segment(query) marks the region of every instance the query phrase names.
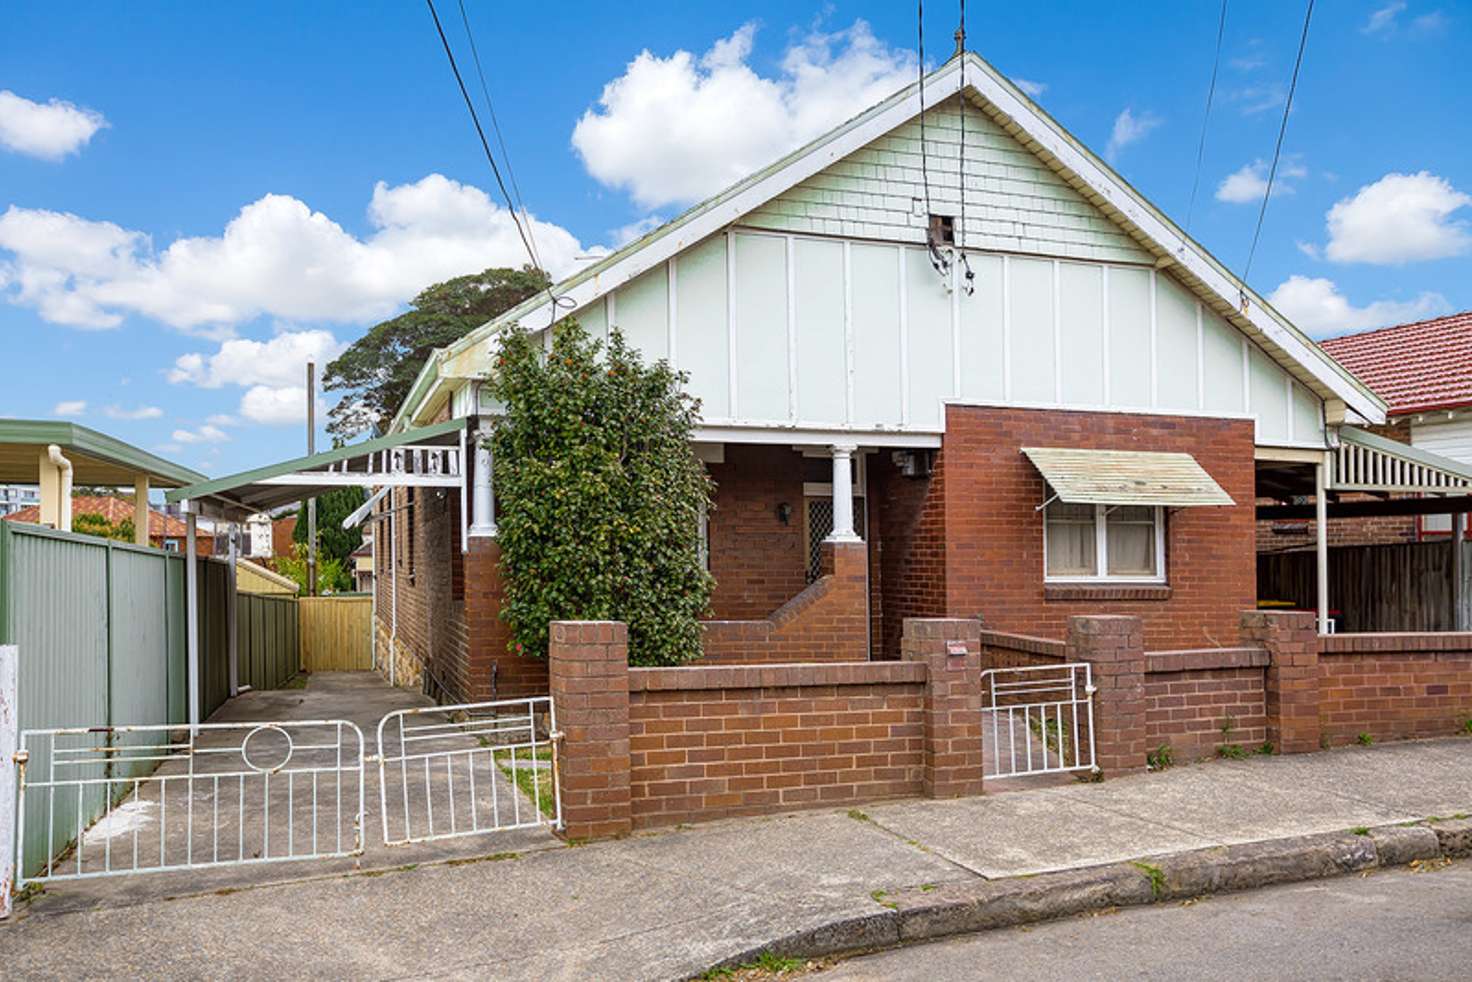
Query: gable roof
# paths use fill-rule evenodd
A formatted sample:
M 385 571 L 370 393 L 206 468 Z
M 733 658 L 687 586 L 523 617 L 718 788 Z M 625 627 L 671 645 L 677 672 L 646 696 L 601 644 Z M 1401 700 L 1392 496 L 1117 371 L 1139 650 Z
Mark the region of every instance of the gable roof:
M 1472 310 L 1456 314 L 1325 340 L 1320 344 L 1386 402 L 1390 416 L 1472 405 Z
M 923 108 L 918 81 L 861 114 L 615 252 L 569 276 L 553 287 L 556 309 L 547 293 L 538 294 L 436 353 L 425 363 L 388 430 L 413 426 L 422 409 L 439 403 L 438 389 L 447 378 L 477 378 L 475 353 L 485 350 L 501 330 L 520 321 L 539 328 L 625 284 L 900 125 L 961 92 L 1157 258 L 1157 267 L 1168 267 L 1187 286 L 1323 400 L 1337 400 L 1370 422 L 1384 421 L 1385 407 L 1382 401 L 1135 190 L 1124 179 L 978 55 L 968 52 L 952 59 L 925 78 Z
M 73 516 L 83 514 L 100 515 L 113 525 L 125 520 L 130 521 L 134 518 L 133 501 L 111 496 L 75 495 L 72 499 Z M 184 538 L 186 534 L 186 525 L 180 518 L 149 508 L 149 538 Z M 35 505 L 25 507 L 5 516 L 5 520 L 36 524 L 40 522 L 40 506 Z M 200 531 L 200 537 L 210 538 L 208 531 Z

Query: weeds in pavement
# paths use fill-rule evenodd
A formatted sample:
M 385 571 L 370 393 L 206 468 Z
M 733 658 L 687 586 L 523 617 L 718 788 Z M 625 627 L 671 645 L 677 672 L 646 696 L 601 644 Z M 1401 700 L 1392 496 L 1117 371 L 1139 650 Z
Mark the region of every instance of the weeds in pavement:
M 869 894 L 873 900 L 880 905 L 892 910 L 899 909 L 896 903 L 884 899 L 887 895 L 887 891 L 880 889 L 876 889 Z
M 1163 743 L 1147 755 L 1147 766 L 1152 770 L 1165 770 L 1173 765 L 1173 751 L 1169 743 Z
M 1256 751 L 1259 755 L 1270 756 L 1275 752 L 1275 745 L 1270 741 L 1265 741 Z
M 1217 753 L 1220 758 L 1237 760 L 1246 759 L 1249 755 L 1249 751 L 1245 748 L 1238 744 L 1225 744 L 1217 747 Z
M 857 808 L 853 808 L 847 812 L 847 816 L 855 821 L 866 822 L 871 821 L 870 817 L 863 811 Z
M 1352 834 L 1359 836 L 1369 836 L 1369 828 L 1365 826 L 1356 826 L 1351 829 Z
M 791 978 L 820 971 L 834 965 L 834 959 L 805 960 L 798 958 L 784 957 L 766 950 L 753 960 L 739 965 L 713 968 L 695 978 L 700 982 L 762 982 L 766 980 Z
M 303 671 L 294 676 L 282 684 L 279 688 L 286 689 L 303 689 L 307 688 L 310 673 Z
M 1463 730 L 1470 735 L 1472 735 L 1472 718 L 1468 718 L 1465 722 L 1463 726 Z
M 1133 862 L 1132 865 L 1141 870 L 1148 879 L 1150 883 L 1152 895 L 1156 900 L 1164 896 L 1167 887 L 1166 876 L 1160 868 L 1152 865 L 1140 862 Z
M 1368 732 L 1360 732 L 1355 739 L 1358 745 L 1367 747 L 1372 745 L 1374 741 L 1373 736 Z

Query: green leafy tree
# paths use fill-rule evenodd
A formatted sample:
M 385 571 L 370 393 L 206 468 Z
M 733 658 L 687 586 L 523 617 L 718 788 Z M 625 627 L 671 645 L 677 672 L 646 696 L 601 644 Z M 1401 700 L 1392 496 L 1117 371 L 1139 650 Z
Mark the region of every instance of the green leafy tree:
M 684 393 L 685 378 L 663 361 L 646 367 L 615 330 L 605 348 L 570 320 L 558 329 L 551 352 L 544 356 L 539 340 L 520 328 L 507 333 L 489 389 L 507 407 L 493 429 L 492 445 L 499 510 L 498 535 L 505 592 L 502 615 L 513 630 L 512 650 L 546 657 L 549 621 L 565 619 L 616 619 L 628 624 L 632 665 L 671 665 L 688 661 L 701 654 L 699 618 L 707 608 L 713 581 L 701 562 L 698 539 L 699 515 L 710 502 L 712 485 L 690 443 L 699 403 Z
M 361 527 L 342 529 L 342 521 L 366 501 L 364 489 L 360 487 L 343 487 L 330 490 L 316 497 L 317 531 L 319 559 L 333 558 L 346 568 L 350 554 L 363 543 Z M 293 542 L 305 545 L 307 538 L 306 508 L 304 503 L 293 531 Z
M 550 285 L 546 273 L 529 266 L 520 269 L 494 268 L 430 286 L 414 298 L 407 312 L 376 325 L 323 370 L 324 390 L 345 393 L 328 414 L 328 431 L 343 439 L 369 432 L 378 433 L 392 419 L 434 348 L 444 347 Z
M 132 543 L 136 527 L 131 519 L 124 519 L 116 523 L 110 522 L 105 516 L 95 513 L 80 513 L 72 517 L 72 532 Z
M 318 571 L 318 590 L 321 595 L 351 591 L 352 580 L 342 561 L 334 557 L 326 557 L 319 554 Z M 302 597 L 307 595 L 308 581 L 307 549 L 304 543 L 296 542 L 292 546 L 290 555 L 275 556 L 272 562 L 275 571 L 290 578 L 299 586 Z

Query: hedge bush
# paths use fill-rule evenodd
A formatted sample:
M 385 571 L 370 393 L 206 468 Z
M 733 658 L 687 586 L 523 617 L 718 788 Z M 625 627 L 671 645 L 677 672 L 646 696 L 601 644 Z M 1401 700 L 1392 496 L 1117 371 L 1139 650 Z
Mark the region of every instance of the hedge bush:
M 518 328 L 506 335 L 488 390 L 505 408 L 493 425 L 492 444 L 504 597 L 501 615 L 512 629 L 512 651 L 546 657 L 549 622 L 556 620 L 621 620 L 628 624 L 631 665 L 679 665 L 701 654 L 699 618 L 707 609 L 713 581 L 702 565 L 698 540 L 700 511 L 709 506 L 712 485 L 690 442 L 700 404 L 683 392 L 686 378 L 663 361 L 646 366 L 615 330 L 605 346 L 569 319 L 557 328 L 550 353 L 543 350 L 540 338 Z

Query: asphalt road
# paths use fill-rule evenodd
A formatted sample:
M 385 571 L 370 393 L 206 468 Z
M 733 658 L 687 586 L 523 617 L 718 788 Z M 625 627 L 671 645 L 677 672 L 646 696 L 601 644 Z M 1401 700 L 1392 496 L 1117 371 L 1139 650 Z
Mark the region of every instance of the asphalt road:
M 823 980 L 1052 979 L 1083 979 L 1464 980 L 1472 977 L 1472 860 L 1422 872 L 1400 869 L 1168 905 L 1139 908 L 893 950 L 844 962 L 820 976 Z

